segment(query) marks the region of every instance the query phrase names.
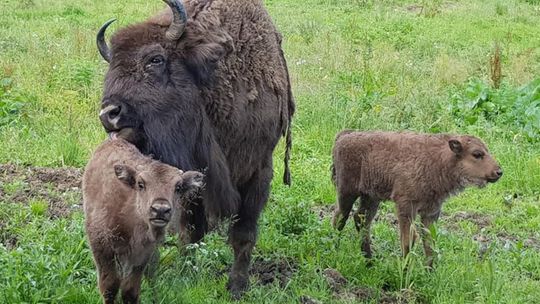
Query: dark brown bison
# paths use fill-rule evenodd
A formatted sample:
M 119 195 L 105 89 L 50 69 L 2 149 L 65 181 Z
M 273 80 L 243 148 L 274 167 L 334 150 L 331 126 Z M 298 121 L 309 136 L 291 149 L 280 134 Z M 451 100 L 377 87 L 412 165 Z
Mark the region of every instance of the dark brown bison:
M 346 130 L 337 135 L 333 153 L 333 161 L 332 178 L 337 188 L 338 198 L 333 224 L 338 230 L 342 230 L 356 199 L 360 197 L 360 205 L 354 216 L 356 227 L 361 234 L 361 249 L 367 257 L 371 257 L 370 236 L 370 227 L 381 200 L 391 200 L 396 203 L 398 216 L 402 251 L 404 255 L 408 254 L 411 245 L 416 237 L 416 233 L 411 234 L 411 227 L 417 214 L 421 216 L 423 227 L 428 228 L 439 216 L 444 199 L 472 185 L 483 187 L 489 182 L 496 182 L 502 175 L 502 170 L 489 153 L 484 143 L 476 137 L 464 135 L 400 133 L 388 132 L 357 132 Z M 430 234 L 423 228 L 424 246 L 428 267 L 433 264 Z
M 269 188 L 273 174 L 272 153 L 281 136 L 286 136 L 285 167 L 284 182 L 290 184 L 288 162 L 291 144 L 290 126 L 294 105 L 286 63 L 281 48 L 281 38 L 260 0 L 186 0 L 184 4 L 177 0 L 166 0 L 170 9 L 142 23 L 129 26 L 115 33 L 109 46 L 105 43 L 104 32 L 112 21 L 107 22 L 99 31 L 97 37 L 99 51 L 110 65 L 105 80 L 100 120 L 109 134 L 129 140 L 146 154 L 152 154 L 156 159 L 184 170 L 202 170 L 207 178 L 202 200 L 193 202 L 181 216 L 182 239 L 187 242 L 198 242 L 216 220 L 224 217 L 231 218 L 230 237 L 235 259 L 229 277 L 228 288 L 237 297 L 248 287 L 248 269 L 257 235 L 257 221 L 269 195 Z
M 85 227 L 98 271 L 99 287 L 105 303 L 114 303 L 118 289 L 122 290 L 123 303 L 138 303 L 142 275 L 149 262 L 157 260 L 158 255 L 157 246 L 163 239 L 167 224 L 183 206 L 183 200 L 197 194 L 203 185 L 203 174 L 193 171 L 183 172 L 177 168 L 167 165 L 143 155 L 131 144 L 121 139 L 105 141 L 95 152 L 84 172 L 82 185 L 85 216 Z

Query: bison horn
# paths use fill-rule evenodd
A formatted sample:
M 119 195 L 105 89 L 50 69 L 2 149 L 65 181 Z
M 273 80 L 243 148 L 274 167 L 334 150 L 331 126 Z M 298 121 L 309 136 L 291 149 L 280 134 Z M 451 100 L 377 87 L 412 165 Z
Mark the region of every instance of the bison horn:
M 111 19 L 104 23 L 97 33 L 97 37 L 96 40 L 98 49 L 101 55 L 104 59 L 105 61 L 110 62 L 111 58 L 110 50 L 105 40 L 104 34 L 109 25 L 113 23 L 117 19 Z
M 179 39 L 182 35 L 187 21 L 187 15 L 184 6 L 180 0 L 162 0 L 172 9 L 173 19 L 166 33 L 166 38 L 171 41 L 175 41 Z

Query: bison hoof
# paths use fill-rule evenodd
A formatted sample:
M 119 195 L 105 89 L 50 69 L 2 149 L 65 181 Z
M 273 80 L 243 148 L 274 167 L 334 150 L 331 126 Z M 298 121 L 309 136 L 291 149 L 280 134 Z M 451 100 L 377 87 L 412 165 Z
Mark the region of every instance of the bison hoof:
M 342 216 L 340 212 L 336 211 L 336 212 L 333 217 L 332 222 L 333 228 L 339 230 L 337 231 L 342 231 L 345 225 L 346 221 L 344 217 Z
M 232 298 L 235 300 L 239 300 L 249 288 L 249 282 L 248 278 L 240 277 L 233 278 L 231 277 L 228 282 L 227 284 L 227 288 L 231 294 Z

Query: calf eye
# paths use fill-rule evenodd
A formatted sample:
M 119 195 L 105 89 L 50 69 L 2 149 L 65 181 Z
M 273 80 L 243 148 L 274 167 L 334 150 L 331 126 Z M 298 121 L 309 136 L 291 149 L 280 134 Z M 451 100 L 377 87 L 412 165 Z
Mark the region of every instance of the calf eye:
M 144 182 L 140 181 L 137 183 L 137 185 L 139 190 L 141 191 L 145 189 L 145 185 Z
M 479 160 L 483 159 L 484 155 L 485 154 L 481 151 L 477 151 L 473 152 L 473 157 L 476 159 L 481 159 Z
M 181 183 L 177 183 L 175 187 L 175 191 L 176 193 L 180 193 L 182 191 L 182 187 Z

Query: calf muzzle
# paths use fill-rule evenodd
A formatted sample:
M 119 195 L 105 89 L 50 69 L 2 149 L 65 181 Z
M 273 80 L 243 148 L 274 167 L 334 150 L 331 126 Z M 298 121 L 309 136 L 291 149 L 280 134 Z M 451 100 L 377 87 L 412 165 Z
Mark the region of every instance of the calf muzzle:
M 172 209 L 170 204 L 166 201 L 162 200 L 157 200 L 151 205 L 150 210 L 150 221 L 152 225 L 160 227 L 167 225 L 171 218 Z

